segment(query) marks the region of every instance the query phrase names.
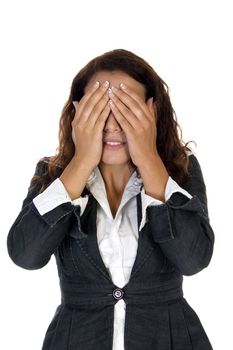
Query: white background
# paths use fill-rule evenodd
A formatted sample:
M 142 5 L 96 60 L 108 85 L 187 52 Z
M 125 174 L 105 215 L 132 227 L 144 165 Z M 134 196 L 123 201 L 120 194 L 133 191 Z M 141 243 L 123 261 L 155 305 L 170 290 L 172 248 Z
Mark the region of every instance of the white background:
M 41 157 L 54 154 L 58 143 L 58 126 L 61 110 L 68 96 L 72 79 L 81 68 L 95 56 L 116 48 L 122 48 L 130 50 L 147 60 L 167 83 L 170 88 L 171 99 L 186 141 L 195 140 L 197 144 L 195 151 L 202 168 L 207 188 L 210 219 L 216 235 L 214 256 L 208 268 L 193 277 L 185 277 L 184 284 L 185 297 L 198 314 L 215 350 L 231 349 L 232 343 L 232 275 L 232 170 L 232 122 L 232 50 L 232 20 L 231 1 L 180 0 L 142 1 L 47 1 L 6 0 L 0 2 L 0 26 L 1 46 L 0 63 L 1 173 L 1 251 L 0 258 L 1 280 L 0 315 L 1 327 L 0 348 L 4 350 L 40 350 L 46 330 L 60 301 L 60 294 L 54 257 L 44 269 L 33 271 L 23 270 L 12 263 L 7 254 L 6 239 L 9 229 L 19 212 L 37 162 Z

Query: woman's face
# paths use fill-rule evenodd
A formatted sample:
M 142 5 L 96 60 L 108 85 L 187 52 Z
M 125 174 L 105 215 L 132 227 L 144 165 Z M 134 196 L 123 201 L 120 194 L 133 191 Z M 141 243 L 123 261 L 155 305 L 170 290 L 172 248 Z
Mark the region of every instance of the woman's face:
M 119 88 L 121 82 L 125 83 L 128 87 L 134 91 L 139 97 L 145 101 L 146 94 L 144 85 L 143 85 L 125 73 L 120 71 L 102 71 L 95 74 L 91 79 L 87 85 L 84 92 L 98 80 L 101 84 L 107 80 L 110 84 L 109 88 L 110 87 L 114 86 Z M 101 161 L 103 163 L 106 165 L 122 165 L 127 164 L 130 159 L 130 156 L 127 143 L 115 146 L 113 145 L 108 145 L 104 143 L 103 146 L 103 151 Z M 107 140 L 110 141 L 122 141 L 127 142 L 126 135 L 114 116 L 114 115 L 110 109 L 109 115 L 104 128 L 103 133 L 103 141 Z

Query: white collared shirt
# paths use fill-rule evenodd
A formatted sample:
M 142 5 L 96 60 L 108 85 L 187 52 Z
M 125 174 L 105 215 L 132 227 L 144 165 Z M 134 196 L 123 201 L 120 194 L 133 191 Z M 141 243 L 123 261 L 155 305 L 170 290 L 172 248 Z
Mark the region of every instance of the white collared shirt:
M 146 194 L 143 185 L 142 180 L 136 171 L 131 175 L 125 188 L 118 208 L 114 219 L 108 202 L 105 185 L 100 171 L 97 166 L 90 176 L 86 186 L 97 201 L 97 216 L 96 220 L 97 230 L 97 239 L 100 253 L 105 265 L 108 270 L 114 284 L 122 289 L 128 282 L 136 256 L 138 244 L 138 233 L 146 223 L 146 207 L 153 205 L 160 205 L 164 203 Z M 67 202 L 72 202 L 73 205 L 80 205 L 82 216 L 88 201 L 88 196 L 78 198 L 72 201 L 63 184 L 58 177 L 40 194 L 33 199 L 33 201 L 40 214 L 43 215 L 61 204 Z M 114 305 L 114 323 L 113 350 L 124 350 L 124 336 L 125 314 L 126 304 L 122 298 Z M 190 194 L 179 186 L 170 176 L 166 184 L 165 195 L 166 202 L 174 192 L 181 192 L 189 198 L 193 198 Z M 142 207 L 142 218 L 139 230 L 138 229 L 137 208 L 136 195 L 141 191 Z

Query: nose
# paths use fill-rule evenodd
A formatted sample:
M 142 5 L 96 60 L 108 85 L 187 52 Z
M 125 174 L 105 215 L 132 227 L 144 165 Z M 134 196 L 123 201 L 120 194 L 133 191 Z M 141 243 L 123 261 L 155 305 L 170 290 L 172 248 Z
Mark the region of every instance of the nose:
M 122 129 L 120 125 L 117 121 L 112 112 L 111 112 L 107 119 L 105 123 L 104 132 L 108 132 L 121 131 Z

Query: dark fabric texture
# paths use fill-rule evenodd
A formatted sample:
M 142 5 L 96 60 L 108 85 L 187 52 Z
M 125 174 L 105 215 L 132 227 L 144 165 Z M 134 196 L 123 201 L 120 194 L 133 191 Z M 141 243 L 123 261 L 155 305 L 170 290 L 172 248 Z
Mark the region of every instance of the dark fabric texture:
M 112 350 L 114 309 L 118 294 L 126 303 L 125 340 L 125 350 L 211 350 L 212 346 L 197 315 L 184 298 L 182 288 L 183 275 L 192 275 L 197 273 L 208 265 L 212 257 L 214 242 L 214 235 L 209 221 L 205 186 L 200 166 L 195 156 L 191 154 L 189 164 L 190 174 L 189 179 L 183 186 L 193 197 L 189 199 L 181 193 L 175 193 L 165 204 L 147 208 L 147 222 L 139 233 L 138 248 L 130 279 L 124 288 L 116 293 L 114 285 L 101 257 L 98 247 L 96 229 L 97 202 L 90 193 L 87 205 L 82 216 L 80 216 L 80 206 L 75 206 L 70 203 L 64 203 L 41 217 L 32 200 L 39 192 L 41 184 L 39 182 L 33 191 L 26 196 L 21 211 L 10 229 L 7 240 L 8 253 L 15 264 L 23 268 L 32 270 L 41 268 L 49 262 L 51 255 L 55 255 L 61 287 L 61 301 L 49 326 L 41 350 Z M 47 162 L 38 162 L 35 174 L 42 174 L 47 166 Z M 141 219 L 141 193 L 137 197 L 137 207 L 138 225 Z

